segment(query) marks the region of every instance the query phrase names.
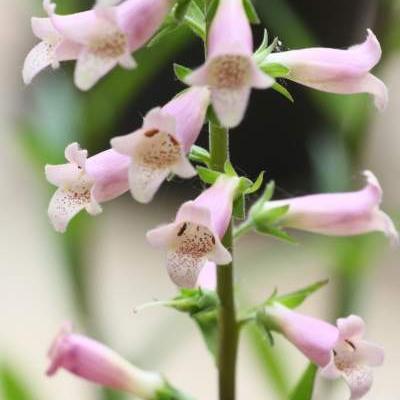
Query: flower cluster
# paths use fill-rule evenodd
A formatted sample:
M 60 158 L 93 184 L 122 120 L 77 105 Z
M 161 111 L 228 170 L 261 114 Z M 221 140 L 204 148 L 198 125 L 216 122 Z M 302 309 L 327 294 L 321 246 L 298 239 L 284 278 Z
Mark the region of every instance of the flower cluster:
M 377 108 L 384 109 L 388 100 L 386 85 L 370 72 L 381 58 L 381 47 L 375 35 L 369 29 L 365 41 L 346 50 L 315 48 L 275 52 L 273 47 L 262 47 L 255 52 L 249 16 L 242 0 L 220 0 L 210 25 L 205 14 L 204 26 L 208 27 L 206 42 L 206 61 L 201 67 L 187 73 L 183 80 L 189 87 L 163 106 L 150 110 L 144 118 L 142 126 L 131 133 L 113 138 L 108 149 L 91 157 L 74 142 L 65 148 L 66 163 L 61 165 L 47 165 L 45 170 L 47 181 L 58 187 L 49 204 L 48 215 L 56 231 L 64 232 L 72 218 L 83 210 L 94 216 L 102 211 L 101 204 L 114 199 L 129 191 L 135 200 L 142 203 L 150 203 L 165 180 L 172 175 L 188 179 L 198 174 L 210 186 L 194 199 L 181 205 L 173 222 L 151 230 L 146 234 L 150 245 L 165 250 L 167 271 L 171 279 L 178 287 L 193 291 L 182 292 L 184 296 L 216 290 L 219 266 L 229 267 L 232 260 L 231 247 L 224 242 L 224 237 L 231 228 L 234 210 L 247 194 L 255 192 L 262 185 L 238 176 L 229 163 L 215 171 L 208 152 L 204 148 L 200 158 L 191 157 L 207 166 L 195 169 L 190 160 L 190 155 L 206 120 L 222 129 L 237 127 L 245 116 L 252 88 L 263 89 L 274 87 L 279 76 L 321 91 L 344 94 L 367 93 L 373 95 Z M 98 1 L 92 10 L 69 15 L 58 15 L 52 0 L 43 0 L 43 6 L 48 16 L 44 18 L 32 18 L 32 30 L 41 41 L 27 55 L 23 69 L 23 79 L 27 85 L 45 67 L 58 68 L 62 61 L 76 60 L 74 83 L 80 90 L 89 90 L 117 65 L 130 69 L 137 66 L 131 54 L 148 42 L 167 19 L 175 18 L 174 12 L 184 4 L 184 10 L 189 10 L 191 1 L 151 0 Z M 256 320 L 269 331 L 280 332 L 310 360 L 321 368 L 321 374 L 328 378 L 344 377 L 351 390 L 351 400 L 360 399 L 372 385 L 372 368 L 383 363 L 383 349 L 363 340 L 364 322 L 360 317 L 352 316 L 337 321 L 337 326 L 298 313 L 278 301 L 269 301 L 257 314 Z M 271 201 L 271 196 L 263 195 L 251 209 L 245 227 L 272 233 L 286 227 L 333 236 L 349 236 L 381 231 L 394 242 L 398 242 L 398 235 L 391 218 L 380 209 L 382 190 L 373 172 L 365 171 L 367 185 L 357 192 L 318 194 L 283 200 Z M 49 354 L 51 362 L 47 375 L 53 375 L 60 367 L 95 383 L 128 392 L 143 399 L 156 400 L 167 398 L 172 400 L 189 399 L 173 389 L 160 374 L 141 371 L 103 345 L 89 338 L 72 333 L 67 325 L 54 342 Z M 214 322 L 216 301 L 195 304 L 191 314 L 206 311 L 208 327 Z M 278 76 L 270 72 L 277 66 L 284 73 Z

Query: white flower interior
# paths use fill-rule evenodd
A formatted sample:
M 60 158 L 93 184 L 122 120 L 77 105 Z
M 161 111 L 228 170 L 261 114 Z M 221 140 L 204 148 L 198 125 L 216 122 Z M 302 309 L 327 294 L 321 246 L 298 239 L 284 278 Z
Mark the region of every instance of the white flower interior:
M 250 61 L 247 57 L 238 55 L 226 55 L 217 57 L 211 61 L 209 68 L 210 74 L 211 86 L 222 89 L 224 88 L 235 89 L 243 87 L 249 83 L 251 76 L 251 65 Z
M 113 24 L 106 22 L 102 22 L 100 27 L 96 30 L 96 34 L 90 39 L 89 46 L 90 51 L 97 56 L 104 58 L 118 58 L 124 55 L 128 46 L 128 41 L 126 35 L 115 26 Z
M 178 141 L 170 134 L 155 129 L 144 132 L 144 139 L 137 147 L 135 153 L 137 162 L 151 169 L 163 169 L 168 168 L 176 164 L 179 160 L 181 156 L 181 147 Z
M 334 352 L 334 361 L 336 366 L 338 370 L 345 372 L 347 370 L 355 368 L 355 353 L 357 349 L 354 343 L 349 340 L 344 340 L 346 341 L 341 342 L 335 347 Z

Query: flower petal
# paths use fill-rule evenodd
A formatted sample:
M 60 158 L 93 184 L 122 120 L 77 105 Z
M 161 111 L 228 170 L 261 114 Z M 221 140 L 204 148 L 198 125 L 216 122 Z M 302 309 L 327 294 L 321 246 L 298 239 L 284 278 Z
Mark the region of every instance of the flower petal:
M 214 262 L 218 265 L 226 265 L 232 262 L 232 256 L 230 252 L 225 248 L 218 237 L 216 237 L 215 240 L 215 244 L 214 248 L 211 253 L 210 252 L 208 256 L 209 260 Z
M 142 203 L 149 203 L 153 198 L 155 194 L 161 185 L 168 176 L 171 170 L 167 169 L 158 169 L 149 167 L 138 163 L 132 158 L 130 169 L 129 167 L 129 181 L 131 193 L 135 200 Z
M 340 339 L 345 341 L 346 340 L 353 340 L 357 342 L 364 336 L 365 330 L 365 324 L 362 318 L 358 316 L 354 315 L 350 315 L 349 317 L 345 318 L 339 318 L 337 321 L 337 326 L 339 330 L 340 334 Z
M 36 75 L 47 67 L 53 64 L 54 60 L 54 45 L 46 41 L 42 41 L 35 46 L 28 54 L 24 62 L 23 70 L 22 74 L 24 83 L 27 85 L 31 83 L 33 79 Z
M 167 113 L 162 111 L 161 107 L 157 107 L 149 111 L 146 115 L 143 122 L 143 130 L 156 129 L 166 133 L 174 135 L 176 128 L 176 122 L 174 117 Z
M 373 381 L 373 376 L 371 368 L 367 367 L 357 366 L 357 367 L 350 369 L 344 371 L 343 375 L 350 389 L 351 393 L 350 400 L 357 400 L 362 398 L 370 389 L 372 385 Z
M 164 225 L 151 230 L 147 232 L 146 237 L 149 242 L 153 247 L 158 248 L 167 248 L 175 239 L 179 225 L 180 224 L 173 223 Z
M 366 341 L 362 341 L 357 344 L 357 354 L 358 362 L 365 365 L 372 367 L 377 367 L 382 365 L 385 357 L 383 348 L 379 346 Z
M 53 226 L 54 226 L 55 230 L 61 233 L 65 231 L 71 219 L 87 206 L 91 203 L 87 198 L 83 198 L 80 196 L 75 197 L 75 193 L 71 191 L 59 188 L 54 194 L 50 202 L 48 210 L 48 214 Z
M 198 207 L 194 201 L 186 201 L 180 208 L 177 214 L 176 221 L 177 223 L 184 222 L 191 222 L 194 224 L 200 225 L 208 228 L 212 231 L 212 226 L 211 213 L 209 209 L 205 207 Z
M 186 254 L 174 251 L 169 251 L 167 254 L 167 270 L 169 275 L 171 279 L 177 286 L 185 288 L 195 288 L 200 273 L 207 260 L 205 257 L 194 257 L 190 254 Z
M 235 89 L 219 88 L 211 88 L 212 98 L 212 103 L 219 120 L 224 127 L 231 128 L 237 127 L 244 117 L 249 100 L 251 91 L 250 87 L 247 86 Z
M 213 262 L 207 261 L 203 267 L 199 275 L 196 285 L 198 287 L 205 290 L 212 290 L 210 291 L 216 290 L 217 284 L 217 277 L 216 264 Z
M 197 175 L 197 171 L 186 157 L 182 155 L 182 156 L 179 161 L 171 170 L 173 173 L 182 178 L 191 178 Z
M 92 88 L 96 83 L 116 66 L 119 60 L 111 57 L 103 57 L 92 52 L 86 49 L 83 49 L 77 61 L 74 78 L 75 85 L 81 90 L 86 91 Z

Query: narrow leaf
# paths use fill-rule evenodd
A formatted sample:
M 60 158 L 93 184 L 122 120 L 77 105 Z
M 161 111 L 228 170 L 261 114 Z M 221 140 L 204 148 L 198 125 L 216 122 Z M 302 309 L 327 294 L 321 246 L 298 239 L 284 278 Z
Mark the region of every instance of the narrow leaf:
M 290 70 L 285 66 L 281 64 L 277 63 L 266 63 L 261 65 L 261 68 L 263 72 L 274 78 L 280 78 L 285 77 L 289 74 Z
M 238 176 L 232 164 L 228 159 L 225 163 L 224 168 L 225 173 L 229 176 L 233 177 L 237 177 Z
M 198 166 L 197 169 L 196 167 L 199 176 L 202 181 L 208 184 L 214 184 L 215 182 L 221 174 L 221 172 L 212 170 L 207 168 Z
M 26 384 L 16 372 L 11 368 L 7 365 L 0 365 L 0 394 L 2 394 L 1 398 L 5 400 L 33 400 L 34 396 L 30 392 Z
M 279 228 L 268 225 L 259 224 L 255 223 L 255 227 L 257 232 L 273 236 L 281 240 L 286 241 L 290 243 L 294 244 L 298 243 L 286 232 L 279 229 Z
M 274 302 L 278 302 L 289 308 L 293 309 L 298 307 L 311 295 L 328 284 L 329 280 L 324 280 L 317 282 L 306 287 L 291 293 L 274 297 L 272 300 Z
M 259 24 L 260 22 L 260 18 L 259 18 L 253 3 L 252 4 L 252 0 L 243 0 L 243 3 L 245 11 L 250 22 L 250 23 L 255 24 Z
M 310 363 L 303 375 L 290 396 L 288 400 L 311 400 L 313 396 L 314 387 L 315 381 L 317 374 L 317 366 L 311 363 Z
M 255 221 L 257 223 L 265 225 L 269 225 L 277 223 L 288 211 L 289 209 L 289 205 L 284 205 L 284 206 L 272 208 L 265 211 L 261 211 L 257 213 L 253 213 L 253 218 Z
M 276 91 L 285 97 L 291 102 L 294 103 L 294 99 L 288 90 L 282 85 L 277 82 L 275 82 L 272 87 L 272 89 Z
M 199 146 L 195 145 L 193 145 L 189 154 L 189 159 L 192 161 L 202 163 L 209 167 L 211 161 L 211 157 L 209 152 L 205 149 Z
M 204 41 L 206 40 L 206 17 L 201 9 L 194 0 L 192 1 L 189 6 L 187 10 L 186 14 L 184 18 L 184 23 L 198 36 Z
M 174 63 L 173 66 L 174 72 L 176 76 L 181 82 L 185 83 L 184 81 L 187 75 L 188 75 L 193 71 L 189 68 L 176 63 Z
M 164 38 L 169 34 L 174 32 L 178 27 L 178 26 L 175 21 L 170 23 L 167 23 L 162 26 L 158 32 L 152 38 L 147 45 L 148 48 L 152 47 L 156 45 Z
M 178 0 L 175 7 L 174 6 L 173 14 L 175 18 L 178 22 L 181 22 L 185 16 L 192 1 L 193 0 Z
M 252 186 L 245 191 L 245 194 L 251 194 L 257 192 L 260 188 L 263 182 L 265 171 L 261 171 L 256 180 L 252 185 Z

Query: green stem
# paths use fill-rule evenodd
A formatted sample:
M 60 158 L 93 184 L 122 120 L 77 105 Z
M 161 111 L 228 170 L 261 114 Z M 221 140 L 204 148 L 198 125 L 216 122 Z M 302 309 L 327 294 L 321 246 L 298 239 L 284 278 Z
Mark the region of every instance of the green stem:
M 219 400 L 235 400 L 235 391 L 236 365 L 238 341 L 238 328 L 236 320 L 236 313 L 234 296 L 233 277 L 233 263 L 219 266 L 217 270 L 217 291 L 220 299 L 219 324 L 218 366 L 219 372 Z M 228 130 L 214 124 L 210 123 L 209 130 L 210 134 L 209 138 L 211 161 L 211 168 L 215 170 L 223 172 L 225 163 L 229 158 L 229 134 Z M 231 222 L 223 239 L 224 246 L 233 254 L 233 228 Z

